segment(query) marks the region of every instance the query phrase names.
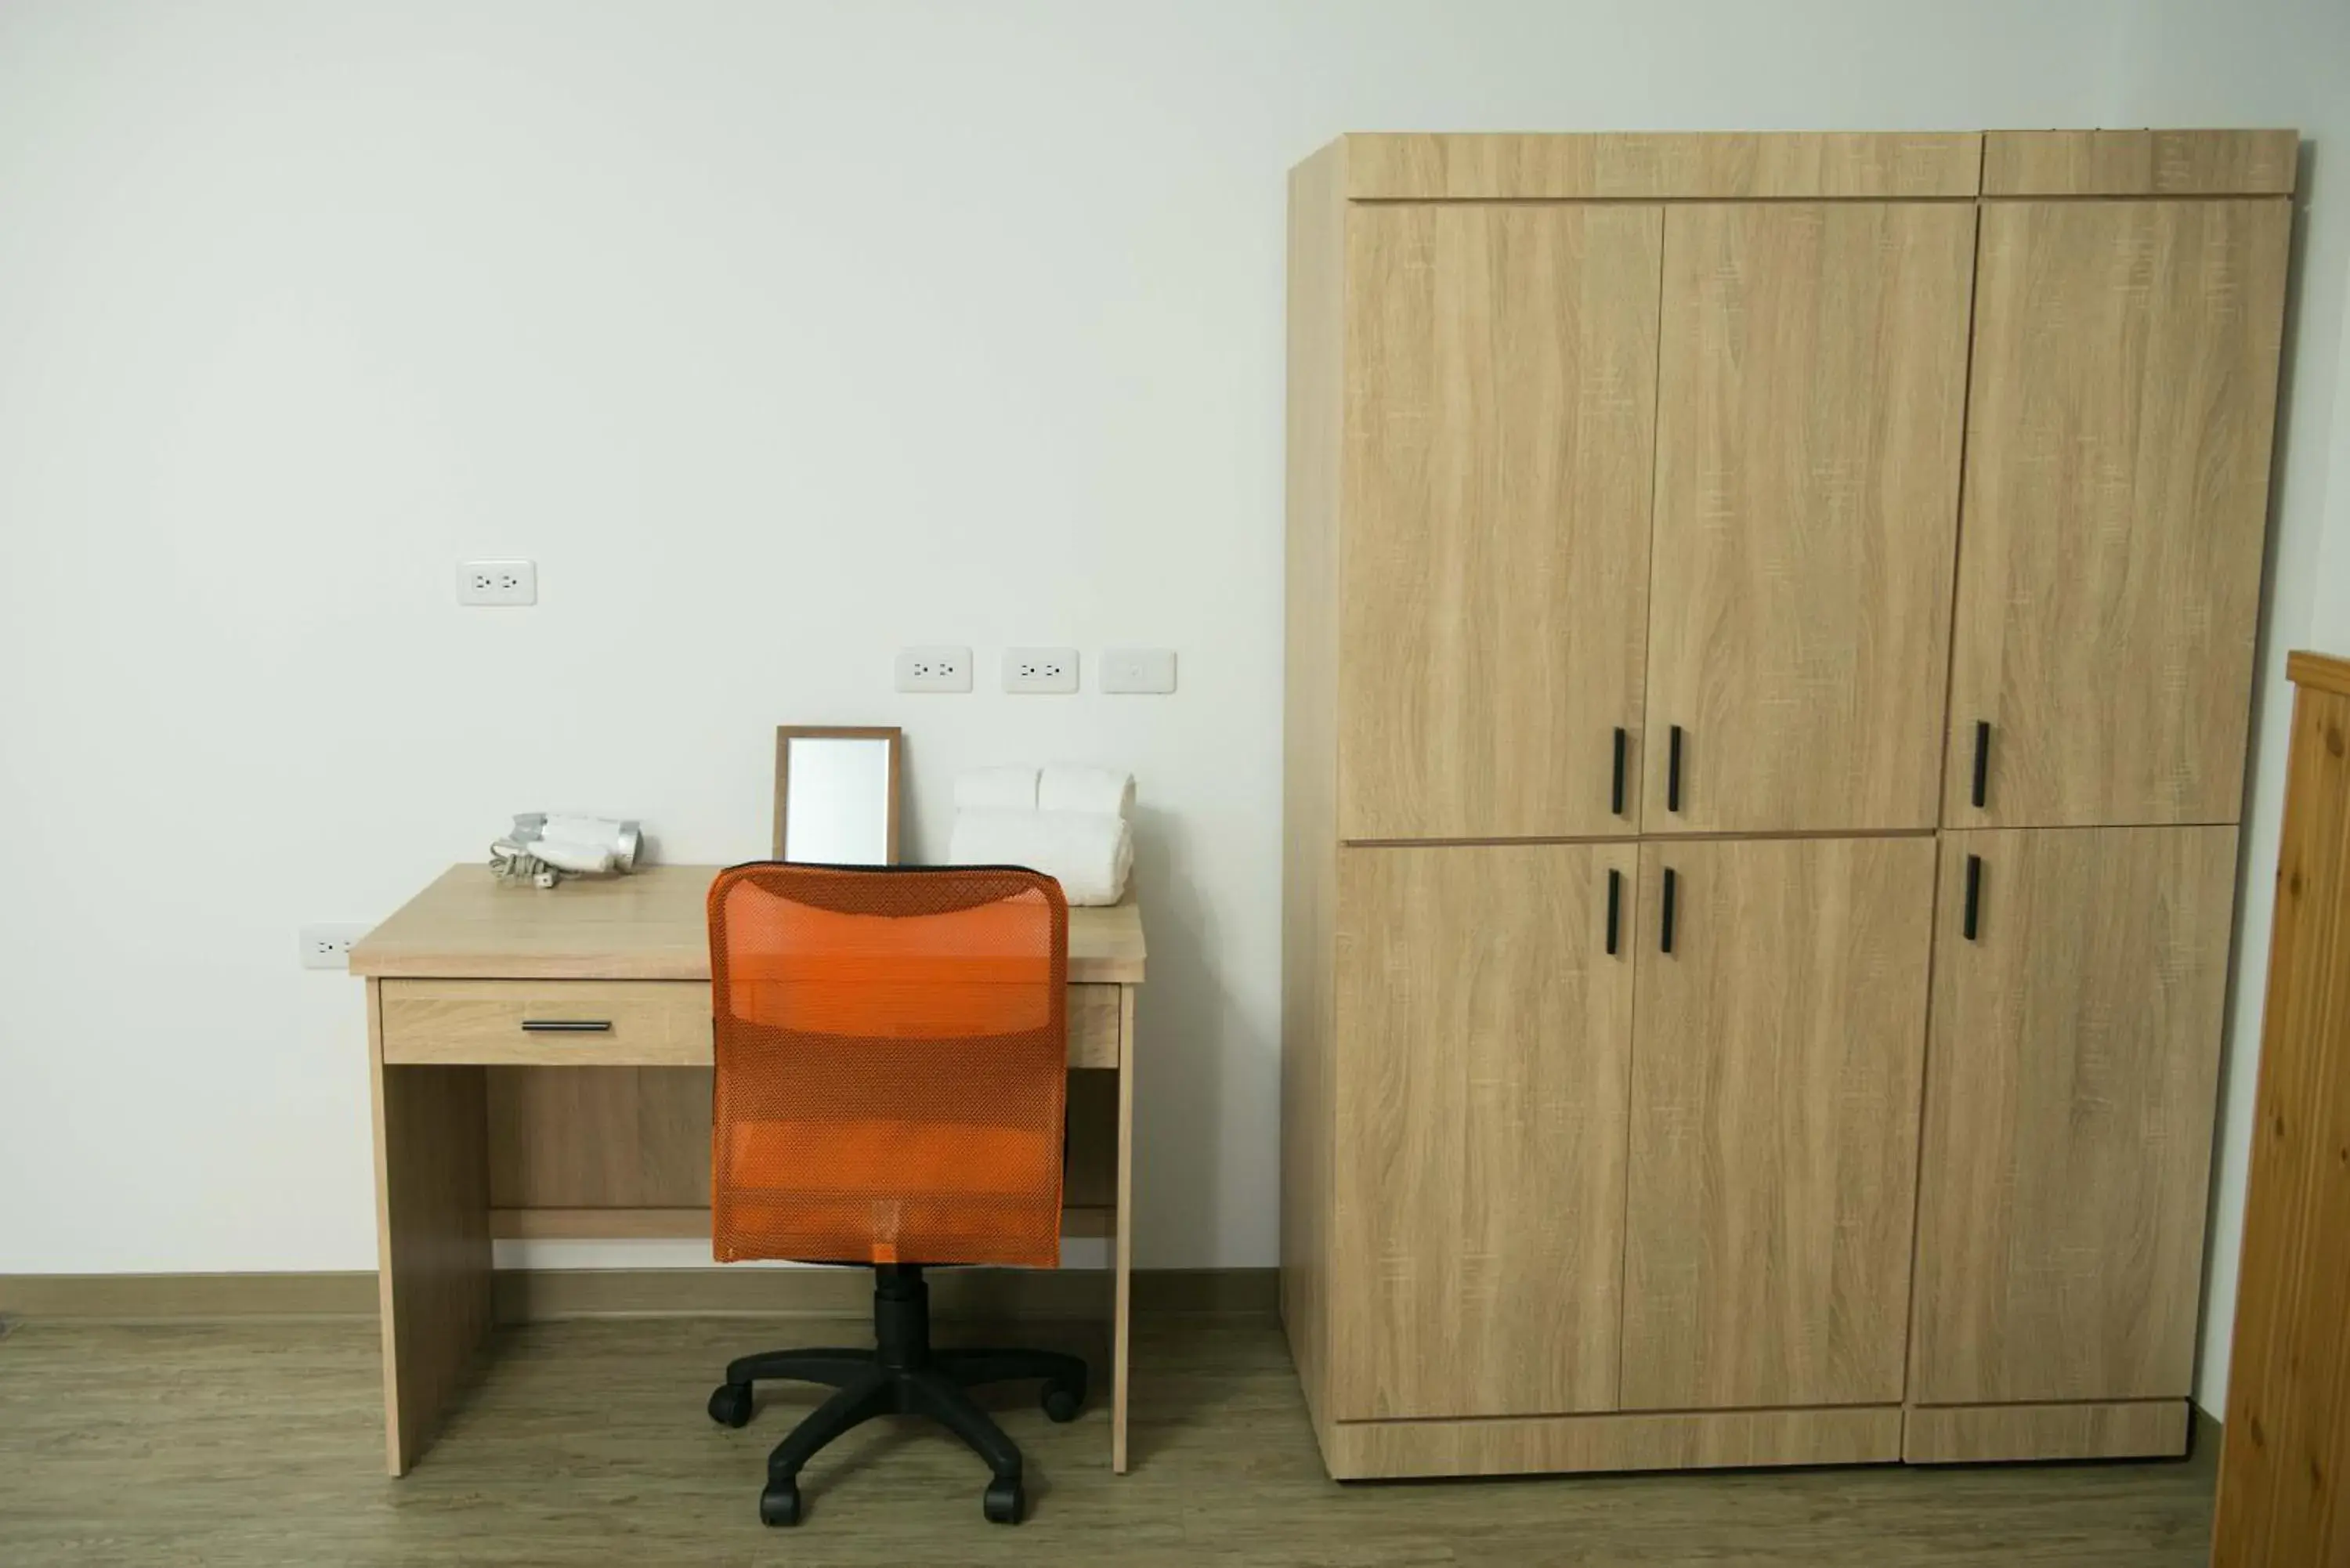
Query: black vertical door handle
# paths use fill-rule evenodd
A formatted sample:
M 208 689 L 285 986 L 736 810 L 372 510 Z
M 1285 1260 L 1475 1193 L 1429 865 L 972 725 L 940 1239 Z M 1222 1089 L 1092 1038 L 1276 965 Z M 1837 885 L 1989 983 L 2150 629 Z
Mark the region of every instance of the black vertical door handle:
M 1970 941 L 1978 940 L 1980 903 L 1982 863 L 1980 856 L 1970 854 L 1967 858 L 1962 925 L 1962 935 Z
M 1669 731 L 1667 794 L 1668 810 L 1674 813 L 1680 812 L 1682 749 L 1683 732 L 1679 725 L 1672 725 Z
M 1611 793 L 1611 813 L 1619 816 L 1626 815 L 1626 771 L 1627 746 L 1627 732 L 1622 726 L 1615 727 L 1613 740 L 1613 765 Z
M 1677 878 L 1675 871 L 1668 867 L 1662 872 L 1662 909 L 1660 951 L 1666 954 L 1673 953 L 1674 948 Z
M 1610 956 L 1617 955 L 1619 946 L 1619 923 L 1622 876 L 1619 870 L 1611 867 L 1607 873 L 1607 915 L 1606 927 L 1606 952 Z
M 1988 757 L 1991 736 L 1991 723 L 1987 721 L 1978 721 L 1975 730 L 1971 785 L 1971 805 L 1979 810 L 1987 805 Z

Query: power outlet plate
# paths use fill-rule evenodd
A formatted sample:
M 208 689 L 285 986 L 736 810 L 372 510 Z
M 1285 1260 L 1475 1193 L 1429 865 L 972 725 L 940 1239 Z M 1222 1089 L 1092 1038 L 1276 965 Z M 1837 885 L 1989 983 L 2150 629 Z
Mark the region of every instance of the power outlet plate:
M 461 605 L 499 607 L 531 606 L 536 602 L 536 564 L 528 560 L 484 560 L 461 563 L 456 575 L 457 600 Z
M 1003 668 L 1003 688 L 1005 692 L 1025 694 L 1066 694 L 1078 691 L 1077 650 L 1073 648 L 1009 648 L 1004 650 Z
M 896 656 L 895 688 L 899 692 L 931 693 L 969 693 L 973 687 L 972 649 L 967 647 L 934 645 L 902 648 Z
M 326 970 L 347 970 L 349 948 L 372 928 L 362 922 L 322 922 L 302 926 L 298 933 L 300 961 L 304 968 Z
M 1100 690 L 1106 693 L 1147 694 L 1171 694 L 1176 689 L 1176 654 L 1172 649 L 1118 648 L 1103 650 L 1099 675 Z

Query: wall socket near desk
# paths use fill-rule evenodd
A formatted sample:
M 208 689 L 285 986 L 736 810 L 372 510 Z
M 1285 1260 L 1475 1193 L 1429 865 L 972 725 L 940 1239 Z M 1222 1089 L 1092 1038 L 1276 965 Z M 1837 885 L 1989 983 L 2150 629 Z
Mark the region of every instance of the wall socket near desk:
M 458 603 L 468 606 L 516 607 L 536 604 L 536 566 L 533 561 L 519 559 L 465 561 L 458 566 L 456 580 Z
M 304 968 L 331 970 L 347 970 L 348 951 L 352 945 L 372 928 L 363 922 L 324 922 L 306 925 L 299 929 L 299 957 Z
M 1078 691 L 1078 656 L 1075 648 L 1006 648 L 1003 663 L 1003 690 L 1009 693 L 1034 694 L 1066 694 Z
M 904 648 L 898 652 L 895 667 L 895 688 L 898 692 L 966 693 L 972 690 L 972 662 L 971 648 L 933 645 Z

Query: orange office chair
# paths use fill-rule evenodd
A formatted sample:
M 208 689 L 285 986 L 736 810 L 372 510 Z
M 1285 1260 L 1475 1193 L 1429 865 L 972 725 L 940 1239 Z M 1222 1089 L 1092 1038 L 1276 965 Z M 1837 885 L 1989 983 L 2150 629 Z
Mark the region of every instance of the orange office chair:
M 1045 1412 L 1056 1422 L 1075 1419 L 1086 1394 L 1087 1366 L 1077 1356 L 1040 1351 L 931 1349 L 924 1264 L 974 1263 L 1051 1267 L 1058 1264 L 1066 1057 L 1067 909 L 1056 881 L 1022 868 L 897 869 L 758 862 L 722 872 L 709 892 L 715 1058 L 712 1149 L 712 1241 L 715 1256 L 874 1265 L 876 1349 L 815 1349 L 750 1355 L 733 1362 L 707 1406 L 713 1420 L 739 1428 L 751 1418 L 754 1381 L 787 1377 L 837 1389 L 772 1450 L 759 1514 L 771 1526 L 798 1522 L 800 1469 L 832 1439 L 879 1413 L 925 1414 L 946 1426 L 983 1457 L 993 1475 L 983 1505 L 989 1521 L 1017 1523 L 1024 1508 L 1021 1452 L 964 1390 L 972 1384 L 1041 1377 Z

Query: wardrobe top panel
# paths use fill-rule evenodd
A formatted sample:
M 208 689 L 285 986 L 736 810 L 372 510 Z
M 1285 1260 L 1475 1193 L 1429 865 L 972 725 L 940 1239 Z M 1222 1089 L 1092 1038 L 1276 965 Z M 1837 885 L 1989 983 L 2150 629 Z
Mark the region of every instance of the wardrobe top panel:
M 1659 133 L 1539 134 L 1356 134 L 1346 137 L 1347 194 L 1355 200 L 1682 199 L 1972 197 L 1978 190 L 1981 138 L 1979 133 Z
M 2105 130 L 1990 132 L 1985 136 L 1981 191 L 1984 196 L 2281 195 L 2294 190 L 2299 136 L 2292 130 Z
M 2299 135 L 2291 130 L 2103 130 L 1976 132 L 1821 132 L 1356 133 L 1342 138 L 1346 195 L 1351 200 L 1794 200 L 2082 196 L 2287 194 L 2293 190 Z

